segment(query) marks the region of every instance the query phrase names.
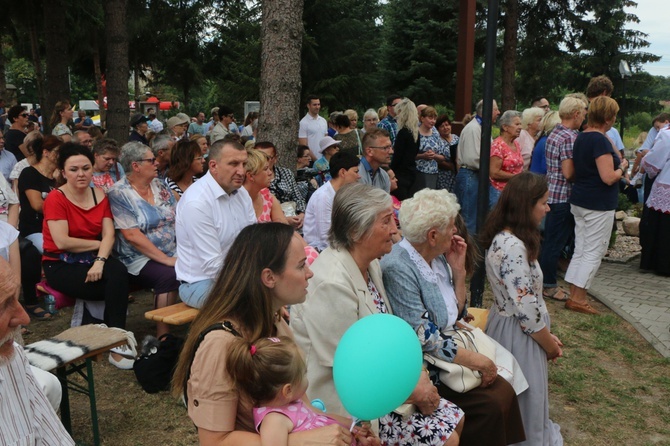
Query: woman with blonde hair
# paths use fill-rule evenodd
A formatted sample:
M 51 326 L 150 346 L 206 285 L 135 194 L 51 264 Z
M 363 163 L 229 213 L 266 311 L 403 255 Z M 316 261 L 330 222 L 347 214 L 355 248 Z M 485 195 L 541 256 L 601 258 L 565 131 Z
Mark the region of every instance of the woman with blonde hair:
M 527 170 L 530 164 L 534 146 L 542 131 L 541 122 L 545 114 L 545 109 L 538 107 L 533 107 L 524 110 L 521 115 L 521 121 L 522 129 L 518 139 L 524 163 L 524 170 Z
M 251 197 L 258 222 L 270 222 L 270 221 L 288 224 L 280 203 L 274 195 L 269 191 L 269 186 L 274 178 L 274 172 L 270 165 L 268 156 L 264 152 L 255 149 L 247 150 L 248 156 L 245 167 L 246 171 L 245 179 L 243 185 Z
M 532 172 L 543 175 L 547 174 L 546 155 L 545 150 L 548 136 L 561 121 L 558 111 L 550 111 L 542 118 L 541 125 L 542 130 L 539 138 L 535 144 L 532 154 L 529 169 Z
M 415 182 L 417 170 L 416 167 L 416 159 L 419 149 L 419 121 L 417 109 L 414 103 L 409 98 L 404 98 L 394 107 L 396 114 L 396 119 L 398 127 L 398 132 L 395 139 L 393 150 L 393 157 L 390 166 L 395 173 L 398 180 L 398 189 L 394 190 L 394 195 L 400 200 L 408 199 L 412 195 L 410 190 Z
M 73 134 L 69 123 L 72 119 L 73 114 L 73 110 L 69 102 L 70 101 L 58 101 L 54 107 L 50 121 L 50 125 L 52 128 L 52 134 L 61 138 L 63 142 L 68 142 L 72 140 Z

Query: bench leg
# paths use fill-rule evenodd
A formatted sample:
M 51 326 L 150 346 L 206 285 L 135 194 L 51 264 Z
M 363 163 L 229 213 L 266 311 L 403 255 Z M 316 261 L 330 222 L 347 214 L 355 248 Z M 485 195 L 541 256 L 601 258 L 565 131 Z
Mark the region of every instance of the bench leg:
M 60 406 L 61 417 L 61 421 L 67 432 L 72 436 L 71 420 L 69 398 L 69 394 L 66 367 L 60 367 L 56 369 L 56 374 L 61 384 L 62 392 L 62 396 Z
M 95 393 L 93 372 L 92 361 L 90 357 L 86 359 L 87 372 L 88 378 L 87 377 L 88 385 L 88 393 L 90 405 L 91 417 L 93 434 L 94 444 L 96 446 L 100 446 L 99 429 L 96 400 Z

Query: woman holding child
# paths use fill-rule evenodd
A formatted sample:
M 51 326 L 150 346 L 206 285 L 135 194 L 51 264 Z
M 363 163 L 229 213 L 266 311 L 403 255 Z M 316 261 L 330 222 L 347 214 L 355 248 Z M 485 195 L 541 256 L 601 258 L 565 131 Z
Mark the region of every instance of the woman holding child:
M 209 297 L 193 323 L 176 368 L 173 383 L 174 394 L 186 396 L 189 416 L 197 427 L 200 445 L 260 445 L 261 441 L 253 415 L 254 406 L 260 403 L 258 395 L 254 398 L 235 382 L 226 365 L 233 345 L 243 342 L 249 342 L 249 355 L 253 354 L 252 344 L 263 357 L 263 338 L 292 338 L 291 330 L 279 314 L 282 306 L 299 304 L 304 301 L 307 293 L 307 281 L 313 274 L 307 266 L 303 240 L 290 226 L 271 222 L 249 226 L 241 231 L 231 247 Z M 364 445 L 369 443 L 366 431 L 355 428 L 353 434 L 342 424 L 336 423 L 327 426 L 299 432 L 292 432 L 287 437 L 287 444 L 294 445 L 312 444 L 350 445 L 354 436 Z M 206 329 L 216 323 L 226 323 L 229 329 L 214 330 L 200 336 Z M 305 397 L 299 398 L 296 391 L 296 399 L 312 410 Z M 351 423 L 340 416 L 338 422 Z M 258 426 L 261 434 L 265 426 Z M 289 383 L 298 386 L 303 383 Z

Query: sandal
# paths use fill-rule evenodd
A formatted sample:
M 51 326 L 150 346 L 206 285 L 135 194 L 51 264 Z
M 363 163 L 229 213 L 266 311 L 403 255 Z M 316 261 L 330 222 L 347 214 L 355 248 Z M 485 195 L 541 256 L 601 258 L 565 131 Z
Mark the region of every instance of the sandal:
M 569 293 L 560 287 L 554 287 L 552 288 L 547 288 L 543 289 L 543 297 L 555 300 L 560 302 L 564 302 L 569 301 L 570 297 Z
M 32 317 L 40 321 L 51 320 L 53 316 L 49 312 L 39 307 L 39 305 L 26 305 L 25 308 L 26 312 Z

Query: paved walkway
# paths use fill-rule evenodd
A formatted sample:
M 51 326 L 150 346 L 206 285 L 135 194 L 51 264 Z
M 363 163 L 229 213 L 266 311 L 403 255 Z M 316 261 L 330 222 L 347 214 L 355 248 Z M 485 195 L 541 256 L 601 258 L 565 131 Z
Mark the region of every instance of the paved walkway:
M 603 262 L 589 292 L 607 306 L 634 326 L 641 335 L 663 356 L 670 358 L 670 277 L 663 277 L 650 273 L 642 273 L 639 269 L 639 259 L 626 263 L 615 263 Z

